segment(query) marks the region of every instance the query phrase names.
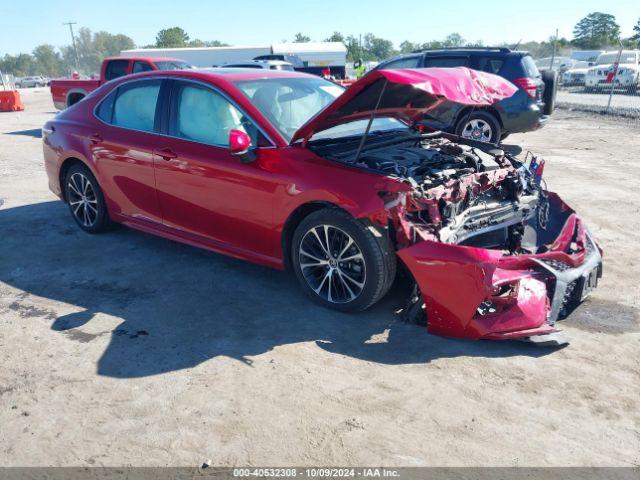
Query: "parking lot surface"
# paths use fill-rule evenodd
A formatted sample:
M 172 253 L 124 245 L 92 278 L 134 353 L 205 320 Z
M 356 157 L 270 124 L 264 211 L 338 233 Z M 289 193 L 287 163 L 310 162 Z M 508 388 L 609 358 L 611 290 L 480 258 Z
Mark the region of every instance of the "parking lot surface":
M 640 288 L 640 175 L 638 167 L 640 129 L 608 120 L 558 111 L 548 126 L 537 132 L 509 137 L 509 142 L 545 155 L 548 163 L 545 173 L 548 185 L 584 216 L 605 251 L 604 277 L 598 290 L 561 325 L 572 344 L 558 351 L 520 343 L 470 342 L 430 336 L 423 327 L 401 323 L 393 313 L 407 294 L 399 287 L 372 310 L 352 316 L 325 310 L 307 301 L 292 276 L 123 228 L 105 235 L 90 236 L 77 229 L 64 205 L 48 191 L 41 150 L 40 126 L 55 114 L 47 88 L 23 90 L 24 113 L 0 113 L 0 465 L 136 465 L 229 465 L 540 466 L 640 465 Z

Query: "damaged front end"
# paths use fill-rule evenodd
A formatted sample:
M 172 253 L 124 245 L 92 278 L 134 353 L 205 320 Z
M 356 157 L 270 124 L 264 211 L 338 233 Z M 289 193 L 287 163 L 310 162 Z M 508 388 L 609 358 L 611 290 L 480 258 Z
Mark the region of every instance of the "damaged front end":
M 576 213 L 555 194 L 546 191 L 541 177 L 544 161 L 531 156 L 524 163 L 495 145 L 484 144 L 441 133 L 427 134 L 409 131 L 377 134 L 371 137 L 366 148 L 357 155 L 355 146 L 343 141 L 339 147 L 329 144 L 314 146 L 316 152 L 327 158 L 383 174 L 388 178 L 387 189 L 379 192 L 385 210 L 372 219 L 388 229 L 400 257 L 415 279 L 416 287 L 404 312 L 427 324 L 429 332 L 454 337 L 501 340 L 522 339 L 549 344 L 567 343 L 556 337 L 556 321 L 565 316 L 590 293 L 602 274 L 601 251 Z
M 377 70 L 361 79 L 301 128 L 293 138 L 324 158 L 383 176 L 378 193 L 384 207 L 368 215 L 368 219 L 387 229 L 399 256 L 417 283 L 405 311 L 426 321 L 430 332 L 448 336 L 478 339 L 525 339 L 548 344 L 562 343 L 554 338 L 556 321 L 566 315 L 589 294 L 602 274 L 601 251 L 576 213 L 555 194 L 546 191 L 542 176 L 545 161 L 530 155 L 522 161 L 497 145 L 479 142 L 440 132 L 420 133 L 420 120 L 453 102 L 484 110 L 518 91 L 515 86 L 501 77 L 464 68 Z M 356 130 L 357 122 L 367 120 L 363 135 Z

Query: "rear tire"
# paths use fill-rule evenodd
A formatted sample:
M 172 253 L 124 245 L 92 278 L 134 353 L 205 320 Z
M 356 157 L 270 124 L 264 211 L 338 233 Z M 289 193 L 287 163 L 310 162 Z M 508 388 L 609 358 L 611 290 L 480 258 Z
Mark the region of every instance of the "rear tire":
M 380 240 L 361 222 L 339 209 L 327 208 L 312 213 L 302 220 L 294 232 L 291 253 L 291 262 L 297 278 L 303 290 L 314 302 L 327 308 L 346 312 L 361 311 L 371 307 L 387 293 L 393 282 L 396 270 L 396 257 L 388 242 Z
M 96 179 L 87 166 L 80 164 L 74 164 L 69 169 L 65 177 L 64 183 L 65 196 L 71 215 L 82 230 L 91 234 L 104 232 L 110 229 L 112 223 L 109 217 L 103 194 Z
M 459 118 L 455 128 L 455 133 L 460 136 L 474 140 L 492 143 L 497 143 L 501 137 L 502 131 L 500 124 L 493 114 L 483 111 L 475 111 L 470 114 L 464 114 Z

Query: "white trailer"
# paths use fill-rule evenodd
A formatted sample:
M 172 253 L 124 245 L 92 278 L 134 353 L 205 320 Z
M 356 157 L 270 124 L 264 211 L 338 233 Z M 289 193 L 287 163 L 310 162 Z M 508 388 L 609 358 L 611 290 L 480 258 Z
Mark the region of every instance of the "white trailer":
M 330 68 L 333 75 L 344 78 L 347 49 L 341 42 L 310 42 L 306 43 L 276 43 L 268 45 L 215 47 L 181 48 L 163 48 L 135 49 L 122 51 L 121 56 L 171 57 L 183 60 L 197 67 L 201 68 L 248 61 L 258 57 L 272 56 L 289 61 L 290 57 L 300 61 L 292 61 L 295 69 L 321 75 L 324 69 Z
M 194 66 L 202 68 L 218 66 L 228 63 L 242 62 L 252 60 L 254 57 L 271 53 L 271 45 L 259 45 L 257 46 L 208 47 L 170 48 L 158 48 L 123 50 L 120 55 L 127 56 L 162 57 L 170 57 L 183 60 Z

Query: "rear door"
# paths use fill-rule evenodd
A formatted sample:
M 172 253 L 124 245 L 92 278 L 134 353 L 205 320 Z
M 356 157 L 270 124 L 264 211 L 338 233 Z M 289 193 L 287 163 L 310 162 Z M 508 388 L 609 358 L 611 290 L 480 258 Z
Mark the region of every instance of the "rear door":
M 156 194 L 153 158 L 153 152 L 158 143 L 159 101 L 164 80 L 156 79 L 145 79 L 128 82 L 121 85 L 108 95 L 97 107 L 96 114 L 102 123 L 94 134 L 90 136 L 91 148 L 95 164 L 99 171 L 104 190 L 109 193 L 109 200 L 114 204 L 112 210 L 116 213 L 142 221 L 161 223 L 162 219 Z

